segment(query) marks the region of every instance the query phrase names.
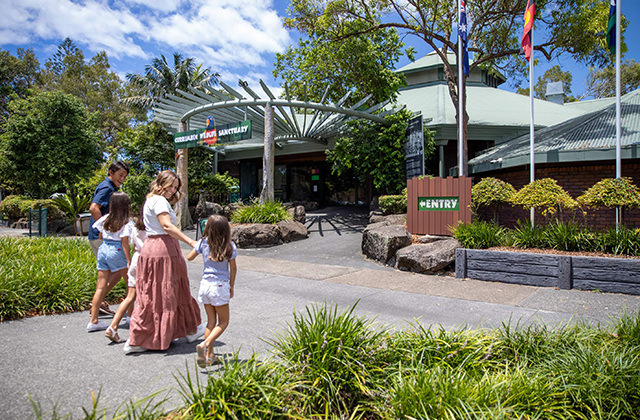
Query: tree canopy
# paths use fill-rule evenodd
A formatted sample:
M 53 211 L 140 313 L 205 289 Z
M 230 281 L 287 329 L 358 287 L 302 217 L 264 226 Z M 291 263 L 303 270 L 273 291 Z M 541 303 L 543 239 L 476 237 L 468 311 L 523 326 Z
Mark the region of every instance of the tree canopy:
M 578 100 L 577 98 L 571 95 L 572 91 L 571 88 L 573 77 L 569 71 L 563 71 L 559 65 L 555 65 L 546 71 L 543 76 L 539 76 L 534 88 L 534 96 L 538 99 L 547 100 L 546 95 L 548 83 L 559 82 L 563 82 L 564 92 L 566 96 L 564 101 L 573 102 Z M 529 96 L 529 88 L 518 88 L 516 93 Z
M 9 114 L 8 105 L 11 100 L 25 98 L 35 84 L 39 68 L 39 63 L 32 48 L 27 50 L 19 48 L 17 51 L 17 57 L 12 56 L 9 51 L 0 50 L 0 132 L 2 132 L 4 125 Z
M 616 95 L 616 82 L 615 67 L 609 65 L 608 67 L 597 69 L 591 66 L 587 79 L 587 86 L 585 90 L 584 97 L 591 96 L 598 98 L 612 97 Z M 621 94 L 623 95 L 637 89 L 640 85 L 640 64 L 634 60 L 630 59 L 623 62 L 620 67 L 621 77 Z
M 17 193 L 29 193 L 38 198 L 46 197 L 64 187 L 72 186 L 82 179 L 90 176 L 93 170 L 99 166 L 102 160 L 101 143 L 98 127 L 97 115 L 89 113 L 79 99 L 73 96 L 59 92 L 35 93 L 26 99 L 13 100 L 9 105 L 10 114 L 6 126 L 6 130 L 0 138 L 0 177 L 4 186 Z
M 436 52 L 444 63 L 444 75 L 447 82 L 451 99 L 457 112 L 459 96 L 457 85 L 457 72 L 447 56 L 447 51 L 457 51 L 457 37 L 453 29 L 457 24 L 456 1 L 424 0 L 419 2 L 400 0 L 366 0 L 356 1 L 334 0 L 292 0 L 288 9 L 289 17 L 284 24 L 299 31 L 310 39 L 338 41 L 365 35 L 372 37 L 391 28 L 396 29 L 400 36 L 417 36 Z M 605 45 L 604 36 L 608 14 L 608 3 L 596 0 L 536 0 L 537 13 L 534 28 L 534 49 L 549 60 L 567 52 L 580 62 L 595 65 L 602 65 L 610 62 L 610 55 Z M 522 18 L 528 0 L 479 0 L 467 3 L 468 35 L 469 50 L 474 56 L 474 60 L 470 65 L 470 71 L 478 67 L 491 71 L 497 69 L 508 75 L 521 76 L 525 74 L 525 61 L 520 56 L 520 42 L 523 26 Z M 463 116 L 465 145 L 468 117 L 465 111 Z M 467 162 L 465 146 L 463 162 Z M 461 172 L 466 175 L 466 163 Z M 623 41 L 622 51 L 627 49 Z

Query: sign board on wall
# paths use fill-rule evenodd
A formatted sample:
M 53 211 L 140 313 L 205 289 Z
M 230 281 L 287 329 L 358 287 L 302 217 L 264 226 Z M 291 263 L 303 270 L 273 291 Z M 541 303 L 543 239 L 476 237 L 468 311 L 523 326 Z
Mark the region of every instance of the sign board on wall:
M 418 211 L 459 211 L 459 197 L 418 197 Z
M 408 121 L 407 135 L 407 139 L 404 145 L 406 157 L 405 167 L 406 179 L 411 179 L 425 174 L 424 159 L 424 148 L 423 125 L 423 120 L 421 114 L 420 116 L 413 118 Z
M 174 146 L 175 150 L 200 146 L 210 146 L 227 144 L 231 144 L 241 140 L 250 139 L 252 135 L 251 130 L 251 120 L 246 120 L 241 122 L 216 126 L 213 117 L 207 117 L 207 128 L 186 131 L 174 134 Z

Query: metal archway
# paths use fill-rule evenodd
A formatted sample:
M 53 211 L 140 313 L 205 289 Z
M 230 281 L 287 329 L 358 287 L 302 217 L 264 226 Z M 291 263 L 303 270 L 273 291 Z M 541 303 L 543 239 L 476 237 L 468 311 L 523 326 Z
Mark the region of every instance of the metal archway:
M 354 118 L 361 118 L 387 125 L 388 123 L 384 116 L 397 112 L 404 108 L 392 108 L 376 113 L 386 107 L 390 101 L 385 101 L 365 110 L 360 109 L 370 100 L 371 94 L 350 107 L 342 107 L 350 95 L 350 91 L 335 104 L 325 102 L 330 88 L 325 90 L 322 100 L 318 103 L 314 102 L 291 100 L 285 86 L 286 99 L 278 99 L 261 79 L 260 84 L 267 98 L 263 99 L 249 87 L 247 82 L 238 80 L 247 97 L 223 82 L 220 83 L 222 90 L 207 87 L 202 90 L 191 88 L 187 91 L 177 90 L 178 95 L 169 95 L 163 99 L 153 108 L 155 120 L 166 124 L 173 133 L 206 127 L 206 117 L 212 115 L 218 124 L 228 124 L 242 120 L 251 119 L 254 130 L 252 139 L 239 141 L 231 145 L 223 145 L 211 148 L 217 154 L 224 154 L 230 150 L 239 150 L 263 148 L 263 186 L 260 198 L 261 202 L 274 199 L 273 177 L 275 148 L 286 149 L 288 145 L 298 145 L 302 143 L 318 143 L 326 145 L 329 139 L 338 135 L 347 121 Z M 182 227 L 191 223 L 187 209 L 187 183 L 188 149 L 179 149 L 176 166 L 183 185 L 183 198 L 177 207 Z

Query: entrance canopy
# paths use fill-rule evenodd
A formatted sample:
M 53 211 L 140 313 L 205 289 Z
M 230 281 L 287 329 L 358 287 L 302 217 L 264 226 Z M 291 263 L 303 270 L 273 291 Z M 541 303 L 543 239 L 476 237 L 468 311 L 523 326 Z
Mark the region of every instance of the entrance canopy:
M 403 108 L 393 108 L 374 115 L 374 113 L 388 105 L 389 101 L 378 104 L 366 110 L 358 110 L 372 97 L 370 95 L 348 108 L 341 106 L 348 100 L 349 92 L 335 104 L 326 103 L 328 87 L 320 103 L 291 100 L 285 88 L 286 99 L 278 99 L 261 79 L 260 84 L 267 98 L 262 98 L 248 86 L 247 82 L 240 80 L 239 84 L 244 94 L 221 82 L 221 90 L 209 87 L 202 90 L 191 88 L 187 91 L 178 90 L 179 95 L 168 95 L 154 107 L 155 120 L 167 124 L 172 132 L 184 131 L 183 126 L 188 130 L 205 128 L 207 116 L 213 116 L 217 125 L 235 123 L 245 120 L 252 120 L 252 138 L 235 143 L 213 147 L 218 152 L 260 149 L 264 147 L 265 109 L 269 104 L 273 109 L 273 139 L 276 147 L 282 150 L 291 145 L 298 145 L 311 142 L 326 145 L 328 140 L 338 134 L 346 121 L 352 118 L 361 118 L 387 125 L 384 116 L 398 111 Z

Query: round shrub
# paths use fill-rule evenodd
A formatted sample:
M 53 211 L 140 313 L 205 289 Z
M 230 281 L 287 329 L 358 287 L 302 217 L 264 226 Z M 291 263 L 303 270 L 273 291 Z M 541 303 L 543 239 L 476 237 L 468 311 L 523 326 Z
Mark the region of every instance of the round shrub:
M 563 208 L 568 209 L 574 209 L 579 205 L 562 187 L 558 185 L 556 180 L 549 178 L 543 178 L 528 184 L 514 194 L 512 201 L 513 204 L 528 209 L 532 207 L 540 209 L 543 216 L 552 215 Z
M 591 187 L 576 200 L 581 204 L 592 207 L 640 207 L 640 191 L 630 178 L 626 177 L 620 178 L 609 178 L 603 179 Z

